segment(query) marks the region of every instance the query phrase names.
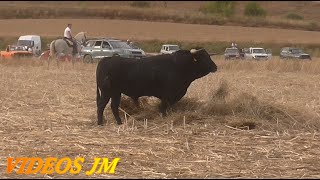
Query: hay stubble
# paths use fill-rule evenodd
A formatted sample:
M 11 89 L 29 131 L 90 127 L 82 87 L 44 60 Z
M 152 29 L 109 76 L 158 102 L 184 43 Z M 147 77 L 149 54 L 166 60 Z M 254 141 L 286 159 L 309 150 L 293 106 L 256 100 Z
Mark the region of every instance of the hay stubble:
M 89 65 L 79 64 L 73 69 L 71 64 L 66 64 L 60 69 L 54 67 L 47 70 L 45 66 L 22 63 L 0 64 L 0 132 L 1 136 L 0 157 L 0 177 L 21 178 L 22 176 L 11 174 L 5 174 L 6 157 L 37 156 L 43 158 L 51 156 L 62 157 L 83 157 L 87 160 L 83 165 L 83 170 L 88 170 L 92 163 L 93 157 L 121 158 L 115 175 L 94 175 L 94 177 L 110 178 L 114 177 L 125 178 L 168 178 L 172 177 L 183 178 L 227 178 L 275 178 L 279 177 L 286 178 L 319 178 L 319 125 L 320 101 L 318 92 L 320 88 L 318 71 L 292 72 L 271 71 L 267 61 L 252 65 L 252 69 L 243 69 L 247 66 L 227 65 L 219 58 L 217 63 L 220 68 L 218 72 L 193 82 L 185 97 L 171 109 L 169 116 L 161 118 L 158 112 L 158 100 L 153 98 L 140 98 L 140 107 L 135 107 L 129 98 L 123 96 L 121 104 L 123 125 L 117 126 L 108 105 L 105 112 L 106 121 L 103 127 L 97 126 L 96 117 L 95 88 L 95 64 Z M 70 175 L 51 175 L 45 176 L 38 174 L 27 177 L 55 177 L 75 177 Z M 77 177 L 86 177 L 82 171 Z

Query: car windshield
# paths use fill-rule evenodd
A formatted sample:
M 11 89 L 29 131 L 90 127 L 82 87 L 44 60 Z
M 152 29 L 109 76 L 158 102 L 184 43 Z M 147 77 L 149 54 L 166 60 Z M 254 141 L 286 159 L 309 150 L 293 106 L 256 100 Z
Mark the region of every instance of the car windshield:
M 169 46 L 169 50 L 179 50 L 180 49 L 179 46 Z
M 264 49 L 253 49 L 253 53 L 266 53 Z
M 293 49 L 289 50 L 293 53 L 291 54 L 298 54 L 303 53 L 302 50 L 297 48 L 298 49 Z
M 130 45 L 132 49 L 141 49 L 135 44 L 133 43 Z
M 29 40 L 18 40 L 18 41 L 17 45 L 20 46 L 26 46 L 30 47 L 31 46 L 31 42 L 33 41 Z
M 226 49 L 226 53 L 238 53 L 239 52 L 238 49 Z
M 131 46 L 126 43 L 127 42 L 119 41 L 109 41 L 109 42 L 113 48 L 118 49 L 131 49 Z
M 26 49 L 22 46 L 11 46 L 10 49 L 12 51 L 25 51 Z

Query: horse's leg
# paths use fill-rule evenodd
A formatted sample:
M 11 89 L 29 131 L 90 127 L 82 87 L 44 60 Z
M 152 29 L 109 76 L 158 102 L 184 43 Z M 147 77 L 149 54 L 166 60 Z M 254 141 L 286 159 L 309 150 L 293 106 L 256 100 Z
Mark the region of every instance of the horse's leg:
M 75 59 L 76 58 L 72 57 L 72 62 L 73 68 L 74 70 Z
M 57 55 L 55 59 L 56 60 L 58 69 L 60 69 L 60 61 L 59 63 L 60 59 Z
M 49 70 L 50 60 L 51 60 L 51 56 L 48 56 L 47 61 L 48 67 L 47 65 L 47 70 Z

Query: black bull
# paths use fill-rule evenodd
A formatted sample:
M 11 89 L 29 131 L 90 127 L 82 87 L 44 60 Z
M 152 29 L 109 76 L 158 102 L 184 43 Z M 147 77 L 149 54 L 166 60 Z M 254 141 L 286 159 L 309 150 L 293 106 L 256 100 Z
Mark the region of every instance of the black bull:
M 111 97 L 111 108 L 114 116 L 118 124 L 122 124 L 118 109 L 120 104 L 121 95 L 122 93 L 130 97 L 137 102 L 139 97 L 144 96 L 153 96 L 158 98 L 161 100 L 160 111 L 165 116 L 167 107 L 172 105 L 181 99 L 186 93 L 188 88 L 193 81 L 217 70 L 217 66 L 211 59 L 209 54 L 203 49 L 193 50 L 181 50 L 177 51 L 171 55 L 160 55 L 139 59 L 125 58 L 117 56 L 103 58 L 99 63 L 96 70 L 97 94 L 97 109 L 98 125 L 102 125 L 103 121 L 103 112 Z

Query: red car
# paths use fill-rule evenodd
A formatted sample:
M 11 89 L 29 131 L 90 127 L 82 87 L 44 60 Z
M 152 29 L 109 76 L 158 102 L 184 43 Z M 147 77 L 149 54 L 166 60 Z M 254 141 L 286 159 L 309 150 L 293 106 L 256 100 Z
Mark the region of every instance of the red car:
M 25 50 L 25 48 L 21 46 L 13 46 L 15 45 L 11 46 L 9 45 L 6 49 L 5 51 L 1 51 L 0 54 L 1 59 L 13 59 L 28 58 L 33 57 L 33 53 L 29 51 Z

